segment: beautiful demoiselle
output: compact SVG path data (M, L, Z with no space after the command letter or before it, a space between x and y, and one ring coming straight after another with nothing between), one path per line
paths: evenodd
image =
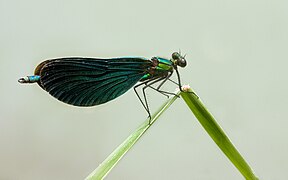
M181 91L180 76L177 67L186 67L186 57L177 52L173 52L171 60L165 58L155 57L148 59L140 57L132 57L110 58L106 59L100 58L70 57L47 60L38 65L35 70L34 75L21 78L17 81L21 83L33 83L37 82L40 87L48 92L54 97L63 102L69 104L76 106L92 106L105 103L118 97L134 86L134 90L151 119L151 116L146 98L145 89L149 87L167 96L172 93L161 90L162 85L168 80L169 80L178 85ZM144 98L144 103L135 88L143 86L142 90ZM173 82L170 78L174 70L176 71L178 82ZM157 87L151 86L158 82L160 83ZM135 86L134 85L138 82L140 83Z

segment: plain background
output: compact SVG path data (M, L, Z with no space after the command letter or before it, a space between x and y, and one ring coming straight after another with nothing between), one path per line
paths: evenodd
M135 129L146 119L147 115L132 90L112 102L94 108L79 108L70 106L56 100L36 85L20 85L17 81L19 77L32 74L37 64L46 59L67 56L109 57L132 56L150 57L155 56L170 57L172 52L180 50L183 54L187 53L188 66L180 71L183 83L190 84L216 118L237 148L261 179L283 179L287 178L288 146L287 118L288 90L287 82L288 12L288 2L283 0L216 1L210 0L197 1L183 0L175 1L153 0L137 1L133 0L113 1L72 1L0 0L0 71L1 75L0 112L0 179L7 180L66 180L83 179L92 171ZM191 113L182 99L178 99L163 115L111 172L106 179L134 179L244 179L241 175L214 143ZM166 98L150 90L148 96L152 109L156 109ZM174 84L167 84L166 88L172 92L175 88Z

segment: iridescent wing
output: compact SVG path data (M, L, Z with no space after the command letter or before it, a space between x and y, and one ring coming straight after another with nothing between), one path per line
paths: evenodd
M147 73L147 69L152 66L151 61L144 58L135 57L104 59L68 57L70 58L63 58L48 60L39 64L35 70L35 75L40 75L40 81L37 82L42 88L48 92L54 97L63 102L77 106L92 106L102 104L118 97L123 94L136 84L141 78L141 77Z

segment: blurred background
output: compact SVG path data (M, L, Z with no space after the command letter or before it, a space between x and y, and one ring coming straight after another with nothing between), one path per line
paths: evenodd
M19 77L32 74L36 65L45 59L70 56L102 57L140 56L149 58L153 56L170 57L175 50L187 55L188 66L180 71L183 83L191 86L213 114L243 156L261 179L283 179L287 177L288 146L287 95L288 87L287 83L288 11L288 2L283 0L215 1L211 0L197 1L182 0L176 1L153 0L139 1L131 0L115 1L72 1L0 0L0 71L1 75L0 128L0 180L51 180L73 180L83 179L91 172L147 118L146 113L132 90L115 100L100 106L89 108L79 108L67 105L55 99L36 85L22 85L17 82ZM232 179L244 179L237 170L218 148L192 114L182 99L178 99L163 115L111 172L106 179ZM152 111L165 101L165 97L152 91L147 92ZM167 84L166 89L173 92L176 88L174 84Z

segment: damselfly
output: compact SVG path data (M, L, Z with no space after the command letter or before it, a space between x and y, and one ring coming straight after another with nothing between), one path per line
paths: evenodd
M118 97L134 86L134 91L151 119L151 115L147 101L145 90L148 87L153 89L167 96L173 94L173 93L161 90L162 85L168 80L178 85L181 91L181 85L180 76L177 67L185 67L187 63L184 56L177 52L174 52L171 59L169 59L158 57L153 57L150 59L138 57L102 58L69 57L46 60L38 65L35 70L34 75L21 78L17 81L21 83L33 83L37 82L40 87L48 92L54 97L63 102L69 104L76 106L93 106L105 103ZM142 86L144 101L140 98L140 96L136 89ZM178 82L169 79L173 73L175 69ZM160 83L157 87L151 86L158 82Z

